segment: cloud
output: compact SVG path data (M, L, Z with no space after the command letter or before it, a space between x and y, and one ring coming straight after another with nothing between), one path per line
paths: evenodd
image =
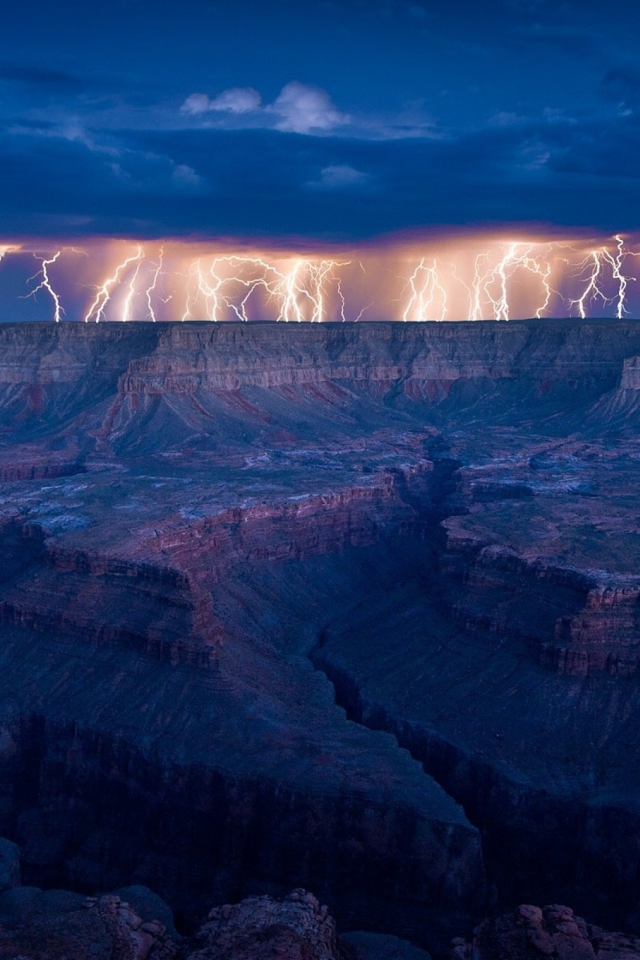
M246 126L251 127L275 128L280 131L307 134L332 130L349 122L350 118L338 110L325 90L293 81L284 86L273 103L263 106L260 94L252 88L232 88L224 91L212 99L205 93L193 93L182 103L181 112L186 115L198 116L211 113L230 114L236 117L246 115Z
M347 164L331 164L322 168L319 180L309 181L308 186L313 189L332 190L343 190L363 185L370 180L369 175Z
M392 231L432 226L530 220L616 231L633 230L640 201L640 125L634 117L576 118L571 122L527 117L444 138L370 139L341 135L314 137L275 129L200 127L174 129L114 131L101 145L83 139L24 127L12 135L0 129L0 178L6 199L0 210L0 235L55 232L72 217L80 233L155 236L186 235L291 238L349 242Z
M203 180L192 167L186 164L176 164L172 172L171 177L172 181L180 188L188 190L198 189L203 186Z
M275 101L268 109L279 117L275 128L284 131L306 134L314 130L329 130L348 123L349 117L339 112L332 102L326 91L294 81L284 87Z
M184 102L181 108L182 112L191 115L197 115L212 111L235 114L245 114L259 111L261 106L261 95L252 88L232 88L224 91L212 100L206 94L200 93L191 94Z

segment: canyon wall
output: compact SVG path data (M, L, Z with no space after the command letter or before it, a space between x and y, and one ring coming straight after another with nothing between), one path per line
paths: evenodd
M400 933L435 948L486 909L489 878L493 899L551 899L574 888L578 901L629 916L640 868L637 662L640 649L635 411L640 324L629 321L535 321L514 323L210 324L0 325L0 831L21 843L25 875L39 883L106 889L133 880L150 884L184 912L237 896L305 885L332 905L341 924Z

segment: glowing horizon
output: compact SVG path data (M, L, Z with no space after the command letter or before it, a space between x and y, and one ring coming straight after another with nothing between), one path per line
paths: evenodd
M395 239L353 247L290 250L175 240L156 241L96 240L77 245L36 242L0 243L0 298L3 314L29 300L41 319L95 322L143 320L152 321L181 321L276 320L284 322L391 320L403 321L502 320L553 317L640 317L640 237L617 235L610 237L529 237L512 233Z

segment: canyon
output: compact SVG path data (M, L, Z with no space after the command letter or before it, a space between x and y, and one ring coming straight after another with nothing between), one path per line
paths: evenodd
M521 903L566 903L601 926L639 932L640 820L640 511L640 321L543 320L510 322L309 324L261 323L0 323L0 835L20 845L23 883L93 894L141 883L165 898L187 931L215 905L305 888L329 906L340 934L355 930L399 936L438 954L492 909L511 910Z

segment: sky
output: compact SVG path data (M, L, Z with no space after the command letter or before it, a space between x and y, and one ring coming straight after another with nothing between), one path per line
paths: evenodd
M4 5L0 41L0 239L42 238L231 239L303 245L367 243L386 235L484 229L519 223L548 231L633 232L640 227L640 9L631 0L563 2L548 0L344 0L184 0L32 1Z

